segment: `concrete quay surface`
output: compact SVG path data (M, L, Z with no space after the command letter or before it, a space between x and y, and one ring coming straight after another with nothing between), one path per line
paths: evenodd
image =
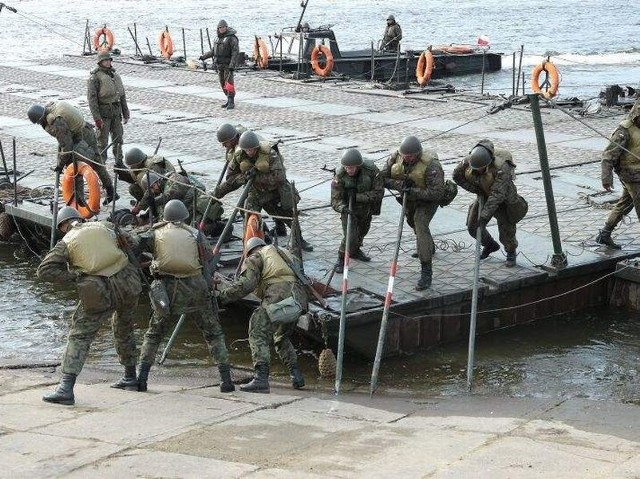
M397 397L376 394L372 399L362 390L336 396L320 389L295 391L286 385L272 386L271 394L232 393L222 394L215 385L185 385L166 380L150 383L147 394L110 389L110 378L100 377L88 382L84 371L76 388L76 406L61 406L44 403L40 397L57 383L57 375L51 368L0 369L0 477L122 478L127 477L164 478L329 478L371 477L434 478L639 478L640 470L640 409L637 405L572 398L500 397L469 394L450 397Z

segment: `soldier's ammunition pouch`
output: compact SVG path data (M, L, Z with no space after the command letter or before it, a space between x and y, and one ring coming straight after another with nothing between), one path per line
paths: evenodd
M458 191L458 188L456 183L450 180L446 180L444 186L444 193L442 198L439 204L440 207L444 207L450 204L457 195Z
M288 324L297 322L300 316L303 312L302 306L296 301L292 295L276 303L265 306L264 308L271 322L277 324Z
M256 161L255 166L258 171L262 173L268 173L270 170L270 165L268 160L266 159L260 158Z
M518 195L518 199L516 202L508 204L506 210L507 216L512 223L517 223L523 219L526 215L528 211L528 204L526 200L522 196Z
M111 300L106 280L97 276L83 276L77 283L77 287L79 298L86 313L92 314L104 312L112 307Z
M244 160L240 162L240 171L243 173L245 173L255 166L254 165L252 162L251 162L247 160Z
M152 307L156 313L165 316L170 314L170 302L167 290L163 282L158 279L151 282L149 289L149 296Z

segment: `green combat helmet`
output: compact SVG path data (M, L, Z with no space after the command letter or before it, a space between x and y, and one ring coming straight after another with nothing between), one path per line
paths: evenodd
M240 136L239 143L239 147L244 150L254 148L258 148L260 144L259 138L255 132L247 130Z
M58 213L57 219L56 226L59 229L61 225L65 222L70 220L75 219L83 221L83 219L79 212L75 208L68 206L64 206Z
M127 151L125 157L125 161L126 165L130 166L134 166L144 162L147 158L147 155L143 151L138 148L134 147Z
M405 155L418 155L423 152L422 146L420 141L417 137L413 136L406 136L402 141L400 145L399 150L400 154Z
M341 162L342 166L361 166L363 163L363 159L361 153L357 149L353 148L348 148L343 154L341 158Z
M103 61L106 60L112 60L113 58L110 52L106 51L107 52L102 52L97 55L97 59L96 61L98 65Z
M161 180L163 178L155 172L149 170L148 174L143 175L141 182L141 185L144 190L150 189L148 188Z
M28 110L27 114L32 123L36 124L41 121L45 114L45 108L41 105L37 104L33 104Z
M494 147L492 142L488 140L481 140L471 151L469 155L469 163L472 169L476 170L480 170L488 166L493 161L494 155Z
M261 238L257 237L252 237L247 241L245 249L248 254L250 252L257 247L266 245L265 241Z
M183 202L177 199L172 199L166 203L163 213L163 219L168 222L180 222L185 220L189 217L189 213L186 207Z
M217 136L218 142L223 143L231 140L236 137L238 133L235 127L229 123L221 124L217 130Z

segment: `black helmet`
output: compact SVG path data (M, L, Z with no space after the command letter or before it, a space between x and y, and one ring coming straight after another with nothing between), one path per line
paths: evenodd
M84 221L79 212L74 208L70 206L65 206L58 212L56 226L58 228L65 222L69 220L76 219Z
M168 222L180 222L185 220L189 217L189 213L186 207L182 201L177 199L172 199L166 203L163 213L163 219Z
M245 149L258 148L260 144L260 140L256 133L252 131L246 130L248 131L243 132L239 139L239 147L244 150Z
M488 140L482 140L470 151L469 158L469 163L472 169L479 170L486 167L493 161L494 157L494 147L492 142Z
M149 171L148 174L143 175L141 182L142 186L143 189L146 190L152 185L158 182L163 178L155 172L153 171Z
M264 240L262 238L258 237L252 237L246 242L245 249L247 253L251 252L254 248L261 246L265 246L266 244Z
M36 124L41 121L45 114L45 108L41 105L37 104L33 104L28 110L27 114L32 123Z
M127 151L125 155L125 161L126 165L130 166L134 166L144 162L147 158L146 154L138 148L134 147Z
M97 56L97 64L99 65L102 61L107 60L112 60L113 58L110 52L106 51L102 51L104 52L100 52Z
M414 136L406 136L402 141L400 145L399 150L400 154L405 155L418 155L423 152L422 147L420 140Z
M342 166L361 166L363 162L362 154L355 148L348 148L343 154L341 158L341 162Z
M233 139L238 136L238 132L234 126L228 123L224 123L218 127L217 132L217 138L220 143L224 143Z
M228 26L227 22L223 19L221 19L218 23L217 28L225 27L229 27Z

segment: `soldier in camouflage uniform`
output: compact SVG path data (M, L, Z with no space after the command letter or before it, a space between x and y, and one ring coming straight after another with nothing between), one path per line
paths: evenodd
M289 371L293 387L297 389L304 387L305 383L297 363L296 351L290 340L290 336L297 323L297 316L289 323L280 322L269 313L269 307L292 297L300 307L298 316L308 310L308 297L305 289L291 267L299 267L298 260L286 251L273 245L266 246L262 239L255 237L249 240L246 245L247 257L243 266L243 270L239 278L220 292L219 299L222 305L238 300L253 292L262 300L261 305L253 313L249 321L249 342L255 370L255 378L249 383L239 388L243 391L265 393L269 392L270 347L272 340L277 353Z
M43 397L44 401L68 405L75 404L73 389L77 375L81 372L91 344L102 324L110 318L120 363L125 367L125 376L111 387L123 389L137 389L136 366L137 352L134 334L134 322L141 286L138 270L130 263L126 253L120 249L118 235L108 224L97 222L85 222L75 208L65 207L58 214L58 229L65 235L46 256L38 268L37 275L42 280L60 283L76 282L80 301L73 318L62 363L62 376L60 384L54 392Z
M387 19L387 24L382 41L381 50L394 51L398 51L402 37L402 31L400 25L395 21L395 17L393 15L389 15Z
M482 226L481 242L483 246L480 258L485 259L492 253L500 249L499 245L485 228L492 216L496 218L498 224L499 238L506 251L506 267L515 267L517 252L516 225L526 214L528 206L525 200L517 194L517 189L514 183L515 175L515 165L509 152L501 149L495 149L493 144L490 140L484 139L477 144L463 161L456 166L453 175L454 181L463 188L468 191L482 197L483 205L478 221L478 210L479 204L477 198L469 207L467 219L467 227L470 235L475 238L478 226Z
M220 198L244 185L249 177L254 177L253 184L249 192L244 206L247 210L259 212L263 209L270 215L292 217L294 203L299 201L299 195L287 179L282 157L276 145L268 141L263 141L252 131L245 131L240 137L233 161L229 164L225 181L215 189L214 196ZM313 251L313 246L301 238L301 248L306 251ZM285 219L284 223L291 227L292 219Z
M97 174L107 194L104 204L110 203L115 198L115 193L112 180L105 167L97 146L95 135L92 126L85 121L82 113L79 109L65 101L48 102L45 106L35 104L30 107L27 113L32 123L41 125L43 129L58 141L58 163L54 170L61 172L64 167L72 162L75 154L77 160L87 162Z
M202 221L202 216L207 213L202 230L205 235L217 234L221 229L220 221L223 211L221 204L213 201L207 212L207 206L209 202L209 197L200 191L205 189L203 184L197 185L198 189L194 188L193 181L187 174L174 171L163 177L153 170L141 176L141 186L145 193L137 205L132 208L132 213L136 215L143 209L150 207L155 218L161 217L165 206L170 200L175 199L179 200L185 204L189 212L188 222L195 223Z
M611 233L621 220L635 208L636 213L640 218L640 103L636 102L632 108L627 119L622 121L612 135L609 143L602 154L601 169L602 186L608 191L612 191L613 181L613 171L617 174L622 186L622 194L609 215L603 228L596 237L596 241L613 249L621 249L621 247L612 240Z
M183 224L189 214L185 205L180 201L175 199L168 202L164 210L164 221L156 225L141 237L140 244L141 248L152 253L153 259L150 269L156 280L161 281L168 295L170 303L165 311L155 307L141 349L138 379L138 391L146 391L149 372L155 358L160 343L177 317L184 314L193 318L203 335L213 359L217 362L221 379L220 392L232 392L236 389L231 379L229 359L223 332L216 313L212 306L211 289L213 285L207 283L204 268L211 268L212 250L205 237L196 229Z
M87 94L89 106L98 132L98 145L103 157L103 163L106 164L107 156L106 148L109 142L109 134L113 143L112 150L115 160L115 167L124 167L122 150L123 140L123 124L127 123L130 117L124 88L121 78L112 66L112 58L109 52L98 53L97 61L98 67L92 70L88 82L88 89Z
M214 63L218 71L220 85L227 98L227 102L221 108L233 109L235 105L234 100L235 95L234 76L234 71L237 65L239 58L239 44L235 29L228 27L226 20L220 20L217 26L217 37L212 50L199 57L201 61L214 57Z
M402 141L398 150L391 155L382 172L385 187L400 192L407 196L407 207L406 214L407 222L416 234L417 255L421 263L421 275L416 286L416 290L423 290L429 288L432 282L432 258L435 248L429 226L444 195L444 174L436 152L431 150L424 150L418 138L414 136L408 136Z
M128 169L121 174L120 178L130 184L129 189L129 193L139 202L144 195L143 183L142 183L147 171L152 171L157 173L162 176L167 176L176 171L174 165L167 159L159 155L148 156L138 148L135 147L126 152L125 158L125 162Z
M366 262L372 259L361 250L364 238L370 229L372 216L380 213L381 202L384 195L384 182L379 170L371 160L364 161L360 152L353 147L344 152L341 159L341 166L337 171L331 185L331 204L334 210L341 214L343 233L343 238L339 249L338 260L334 268L337 273L343 273L347 224L349 216L348 209L350 196L354 194L353 210L351 215L352 225L350 243L348 247L349 257Z

